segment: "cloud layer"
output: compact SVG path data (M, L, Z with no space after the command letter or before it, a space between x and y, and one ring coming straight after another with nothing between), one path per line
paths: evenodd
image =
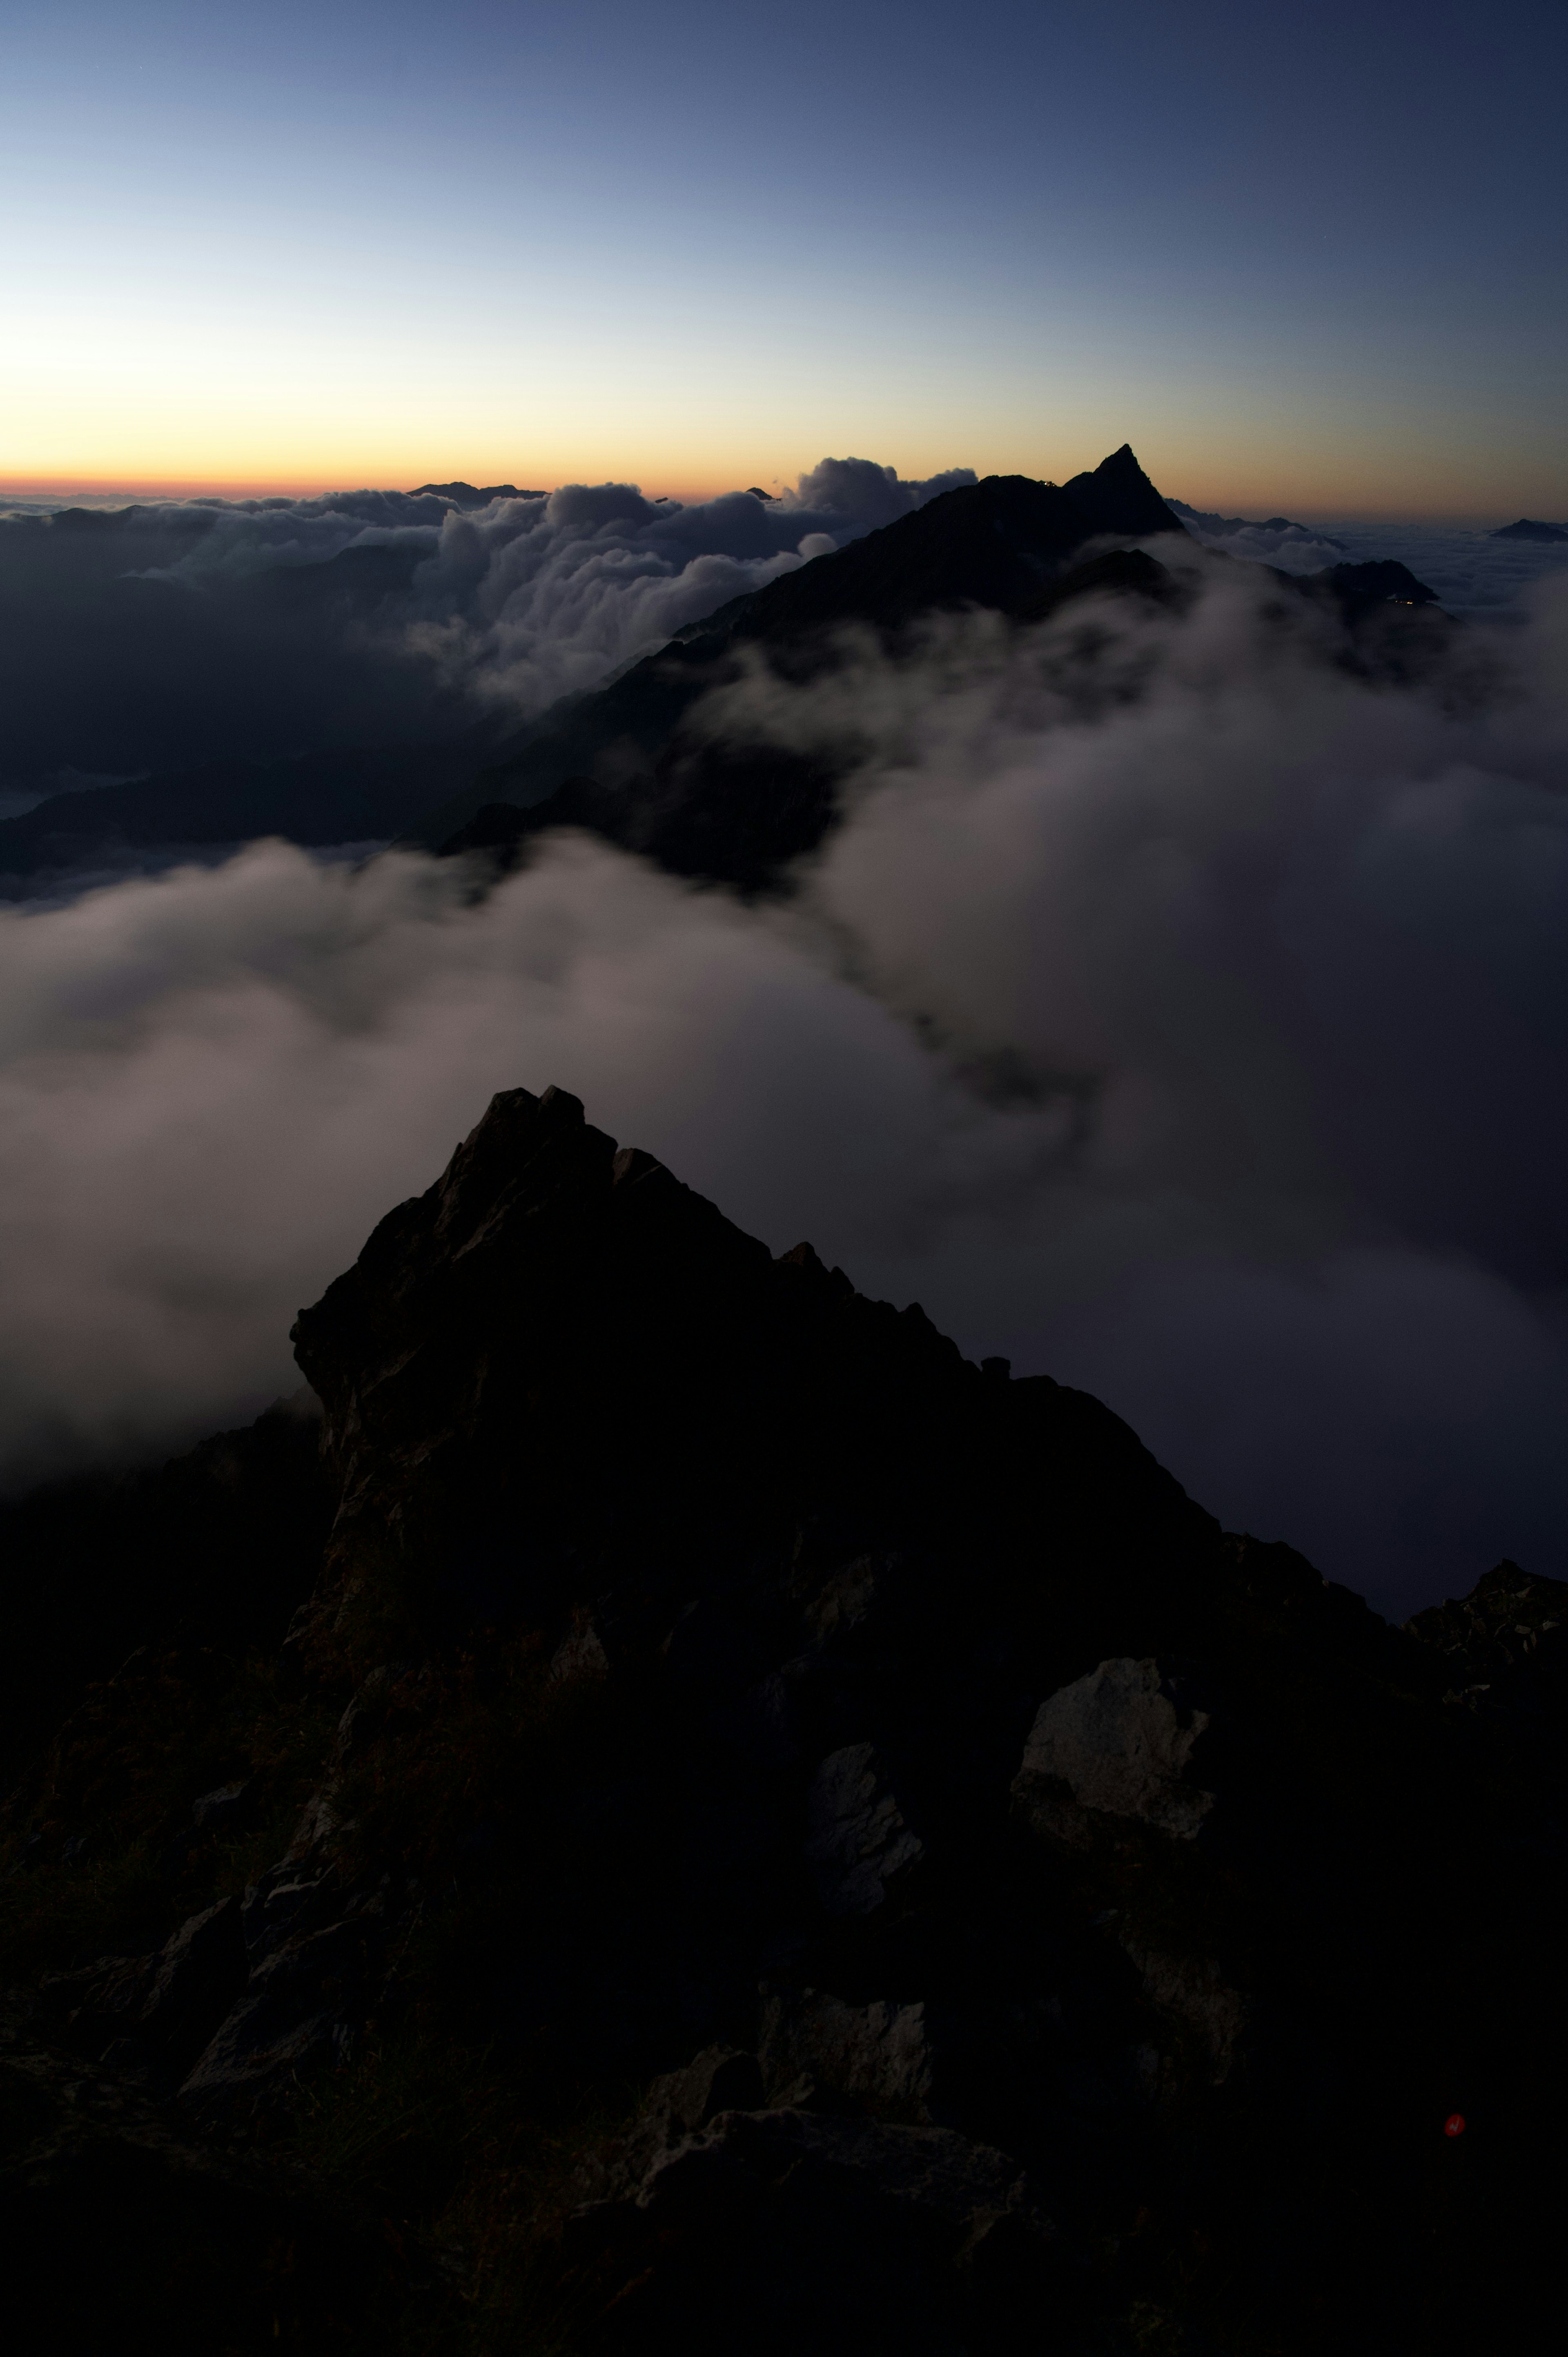
M647 498L632 485L568 486L546 495L491 499L376 490L296 500L207 500L0 516L0 792L13 812L43 791L228 758L274 759L304 750L428 741L466 730L514 731L563 695L590 687L712 608L973 477L964 468L914 483L869 460L828 459L773 500L743 491L693 505Z
M1465 1585L1503 1552L1560 1572L1568 1510L1562 1447L1568 1259L1568 600L1542 598L1485 700L1466 667L1422 691L1368 686L1329 663L1321 617L1288 628L1257 609L1244 580L1209 586L1188 618L1079 612L1020 640L982 620L947 625L904 662L865 656L808 693L756 673L713 704L709 721L854 749L854 811L786 909L747 909L569 836L474 907L450 868L398 856L357 874L268 845L217 869L126 883L44 914L0 914L0 1444L14 1479L48 1462L208 1428L290 1384L285 1328L393 1201L428 1183L496 1087L568 1085L603 1126L653 1151L779 1249L806 1234L868 1290L918 1299L962 1344L1100 1391L1226 1522L1289 1539L1397 1609Z

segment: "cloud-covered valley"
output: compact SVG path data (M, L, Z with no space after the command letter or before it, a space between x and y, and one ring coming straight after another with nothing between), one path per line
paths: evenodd
M972 478L963 468L916 483L869 459L825 459L789 490L769 497L744 490L692 505L650 498L631 485L566 486L550 493L479 495L463 485L408 493L371 490L309 499L209 500L0 514L0 815L26 808L42 794L228 759L271 762L306 753L461 739L479 757L563 696L588 688L716 607Z
M1289 1539L1392 1609L1461 1587L1502 1553L1560 1572L1565 1521L1568 1039L1568 600L1543 590L1503 657L1460 654L1423 686L1373 684L1336 662L1316 613L1283 620L1240 573L1202 582L1187 614L1109 604L1018 632L983 617L948 621L897 658L865 648L807 688L757 667L710 703L706 725L850 752L851 813L782 902L751 905L680 882L581 835L549 837L530 866L480 896L454 866L396 854L356 872L274 843L212 868L132 880L50 910L1 914L0 1438L12 1480L46 1465L209 1429L291 1385L285 1330L392 1202L429 1183L495 1088L560 1082L604 1128L651 1150L778 1250L806 1235L867 1290L920 1301L965 1346L1099 1391L1228 1523ZM492 630L498 674L527 644L495 553L462 541L491 601L464 626Z

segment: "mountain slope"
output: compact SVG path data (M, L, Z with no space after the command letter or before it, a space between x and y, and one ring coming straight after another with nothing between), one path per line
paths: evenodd
M84 791L52 795L27 813L0 822L0 888L8 878L33 878L99 866L107 870L135 864L140 854L219 849L273 835L312 847L385 841L429 805L430 799L470 773L484 747L478 731L464 740L424 746L329 751L263 765L241 759Z
M152 1736L192 1674L156 1648L88 1698L15 1807L27 1850L3 1892L36 1960L70 1942L37 2007L37 2035L166 2095L181 2134L300 2150L467 2288L449 2320L474 2346L633 2352L1000 2352L1133 2351L1530 2350L1554 2242L1565 1729L1563 1587L1501 1566L1470 1600L1395 1632L1284 1547L1226 1536L1098 1402L964 1360L919 1313L865 1300L804 1246L776 1259L652 1160L594 1130L569 1094L500 1096L428 1193L396 1209L295 1329L298 1357L322 1400L335 1521L267 1712L242 1679L226 1727L228 1784L191 1788L161 1923L94 1963L78 1855L112 1890L114 1850L174 1789ZM274 1810L291 1792L304 1810L226 1836L224 1810Z
M433 848L444 846L489 803L529 804L605 760L618 776L648 768L675 735L685 712L740 649L755 647L797 666L822 661L832 632L856 625L894 633L924 613L977 606L1012 613L1036 601L1079 548L1095 538L1184 532L1125 445L1097 468L1059 487L1022 477L994 477L942 494L911 513L725 606L540 733L512 761L484 772L471 791L430 814L413 838Z

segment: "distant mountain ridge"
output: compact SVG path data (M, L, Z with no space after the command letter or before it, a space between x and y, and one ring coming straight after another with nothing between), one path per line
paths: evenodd
M542 727L514 759L484 773L468 793L430 815L414 838L431 848L471 847L460 833L489 804L535 804L570 780L577 783L610 748L632 748L650 764L676 736L682 717L723 666L747 647L766 648L771 660L811 665L831 632L855 624L895 634L924 614L976 606L1019 617L1058 591L1077 552L1096 539L1187 534L1125 444L1101 464L1059 486L1020 476L993 477L946 492L908 515L718 608L611 684ZM751 880L815 838L811 812L819 797L802 770L768 762L744 792L746 820L759 830L754 853L728 864L738 880ZM1104 576L1081 586L1109 586Z
M1526 541L1539 543L1568 543L1568 527L1529 519L1521 518L1511 525L1496 530L1489 536L1495 540Z
M0 823L0 877L36 877L100 865L110 871L147 845L208 850L275 835L310 848L383 842L400 827L415 823L435 799L470 775L481 749L471 743L318 752L292 760L262 764L242 759L50 796L28 812Z
M1126 445L1062 485L1011 475L960 486L711 611L607 684L510 733L492 717L435 741L311 751L280 761L237 759L146 775L120 785L58 795L0 825L0 881L27 891L36 877L133 867L141 855L223 849L272 834L310 846L402 840L428 849L509 857L545 824L586 825L682 873L757 888L821 839L835 808L836 780L823 765L762 748L693 746L682 735L691 706L750 649L797 677L826 659L834 633L857 626L894 641L924 614L981 607L1027 622L1082 596L1117 594L1169 601L1180 593L1169 571L1137 551L1093 544L1187 535L1183 513L1200 525L1238 523L1165 500ZM399 541L351 546L318 564L275 565L246 587L257 618L285 617L290 628L359 627L407 588L421 549ZM1351 621L1383 605L1431 606L1434 596L1401 565L1340 565L1313 576L1276 576L1292 593L1328 597ZM459 508L542 494L456 481L417 487ZM125 520L89 511L55 520L67 530L113 531Z
M543 490L521 489L510 483L477 487L460 479L443 483L426 483L414 487L411 496L429 494L444 497L462 505L486 505L497 498L541 499L549 495Z
M1125 445L1094 470L1058 487L1019 477L993 478L948 492L915 513L717 610L605 689L581 701L419 830L415 839L449 856L481 854L504 867L525 856L530 840L555 826L585 828L682 875L757 891L822 841L838 813L839 772L832 759L766 744L705 740L685 728L692 707L751 650L789 677L801 679L833 660L832 633L854 624L894 644L919 616L976 605L1034 623L1083 597L1114 596L1179 607L1191 590L1144 549L1114 546L1085 554L1098 542L1187 535ZM1310 576L1268 570L1288 600L1311 597L1330 605L1352 630L1375 629L1385 609L1434 608L1436 594L1400 563L1340 564ZM436 830L449 817L461 819L444 838Z
M1251 520L1199 511L1166 494L1166 504L1187 524L1212 532L1234 533L1245 531L1292 531L1304 533L1330 546L1344 546L1343 543L1318 529L1279 515L1262 520Z

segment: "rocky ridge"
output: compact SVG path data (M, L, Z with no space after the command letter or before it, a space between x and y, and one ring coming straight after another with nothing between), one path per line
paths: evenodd
M1393 1631L1285 1547L1224 1534L1101 1405L1059 1384L969 1364L919 1312L866 1300L804 1245L777 1259L645 1154L618 1147L564 1091L501 1095L428 1193L394 1210L295 1332L318 1400L333 1523L281 1654L274 1718L318 1727L284 1777L277 1736L206 1751L165 1901L227 1857L231 1881L144 1944L62 1960L27 1999L29 2049L110 2087L186 2151L245 2158L341 2117L321 2151L378 2153L349 2180L392 2242L367 2277L363 2232L285 2316L293 2346L336 2347L349 2282L366 2317L408 2251L484 2341L601 2352L988 2351L1278 2350L1533 2347L1553 2204L1564 1804L1562 1640L1568 1587L1501 1566L1469 1598ZM22 1792L7 1898L67 1888L108 1822L69 1813L82 1744L134 1763L155 1702L146 1663L97 1690ZM27 2158L8 2163L13 2280L93 2201ZM471 2116L446 2161L421 2126L445 2086ZM158 1674L176 1681L199 1631L188 1598ZM269 2346L257 2319L229 2319L221 2346ZM186 2213L155 2189L147 2248ZM381 2126L401 2068L427 2091ZM499 2158L463 2159L482 2119Z
M983 610L1022 629L1059 623L1054 677L1087 715L1133 690L1101 676L1107 625L1117 608L1185 611L1194 600L1194 581L1129 542L1191 538L1126 446L1064 486L1000 476L948 491L918 511L717 609L602 690L546 718L520 749L423 824L413 838L448 856L468 856L491 873L516 867L552 828L584 828L678 874L753 891L784 888L791 864L815 849L838 821L852 751L802 750L751 735L734 714L715 731L703 699L759 663L798 685L875 646L895 659L918 659L937 618ZM1247 567L1267 606L1283 621L1316 608L1326 658L1381 678L1415 677L1442 657L1451 626L1431 590L1401 563L1342 563L1305 576L1262 565ZM1237 559L1208 552L1202 561L1210 573L1234 568Z

